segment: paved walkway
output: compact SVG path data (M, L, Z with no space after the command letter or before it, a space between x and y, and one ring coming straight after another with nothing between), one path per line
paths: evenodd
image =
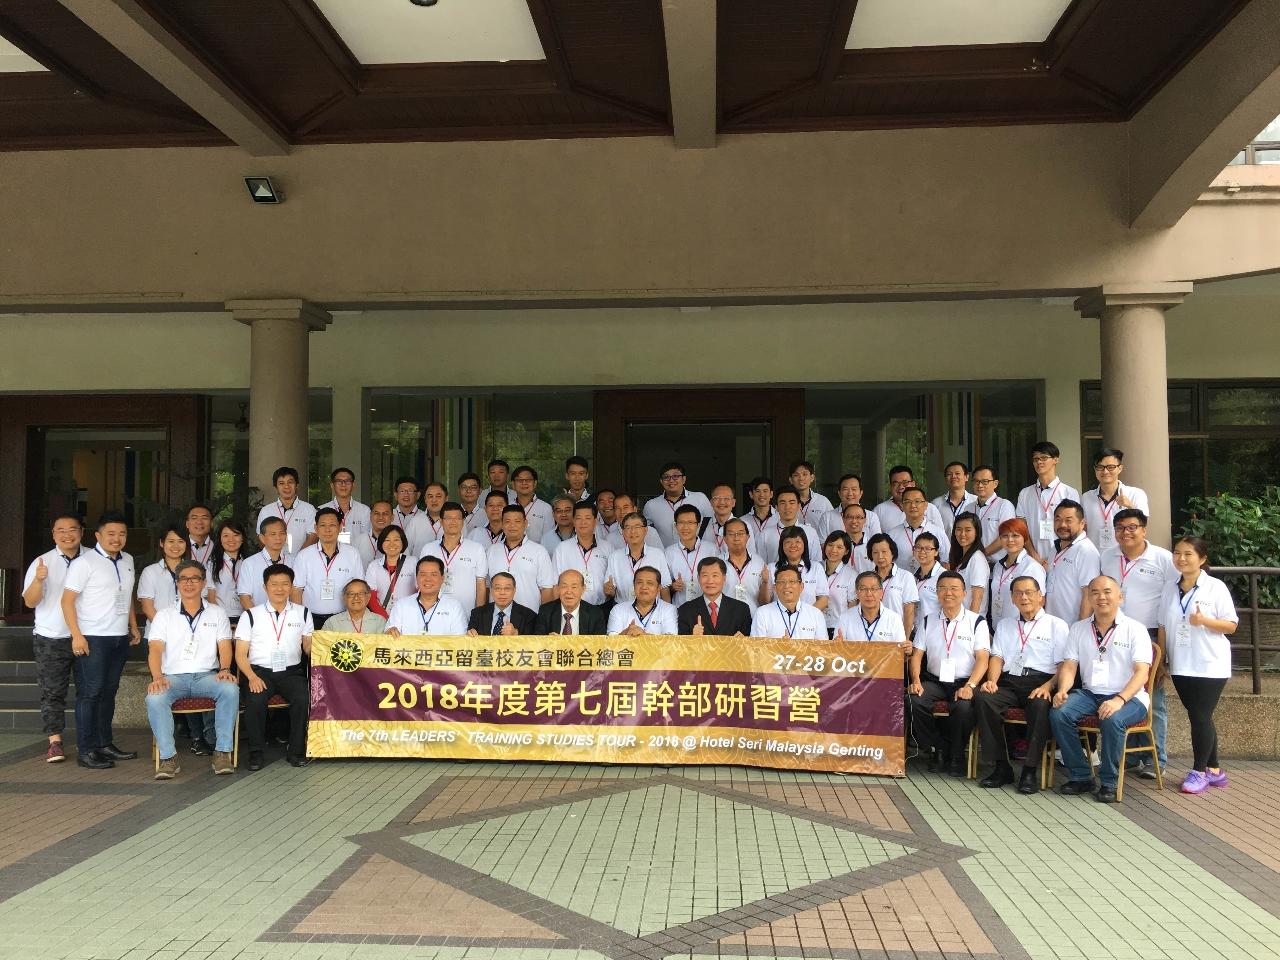
M0 955L16 958L421 958L507 960L697 956L876 958L1115 958L1119 960L1274 959L1280 952L1280 763L1237 764L1230 789L1196 799L1131 781L1122 806L1045 794L1028 798L918 771L899 781L721 768L638 768L407 762L318 762L299 771L278 760L259 773L214 778L204 759L190 758L177 781L155 784L145 758L102 773L42 763L39 742L0 735Z

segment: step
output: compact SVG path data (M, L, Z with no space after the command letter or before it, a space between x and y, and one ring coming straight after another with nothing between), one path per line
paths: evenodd
M40 688L35 682L26 683L0 683L0 709L17 709L38 708L40 703ZM75 699L75 686L70 684L67 695L67 703L72 704Z
M7 709L0 706L0 733L11 732L39 732L43 730L43 723L39 709ZM74 713L73 709L66 709L65 714L65 723L68 730L74 728Z
M0 683L8 683L16 680L34 682L37 676L36 666L34 662L29 660L0 660Z

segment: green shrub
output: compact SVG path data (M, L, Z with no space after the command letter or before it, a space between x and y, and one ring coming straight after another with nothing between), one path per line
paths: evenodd
M1248 498L1221 493L1213 497L1194 497L1187 504L1192 517L1181 534L1201 537L1209 543L1211 566L1216 567L1245 566L1280 567L1280 486L1266 486L1260 497ZM1259 579L1260 607L1280 610L1280 577L1264 577ZM1247 578L1240 576L1223 577L1239 606L1247 606L1249 602Z

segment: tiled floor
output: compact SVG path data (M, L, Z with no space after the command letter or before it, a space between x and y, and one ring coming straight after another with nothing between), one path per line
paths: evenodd
M1168 791L1131 781L1122 806L1046 794L1028 798L918 771L901 782L725 768L647 768L404 762L318 762L300 771L277 761L258 773L214 778L205 761L190 757L177 781L155 784L145 758L103 773L43 764L41 743L8 735L0 742L0 953L4 958L439 958L443 960L632 959L689 956L903 960L1112 957L1121 960L1272 959L1280 955L1280 763L1238 764L1229 789L1193 799L1173 792L1182 772L1173 770Z

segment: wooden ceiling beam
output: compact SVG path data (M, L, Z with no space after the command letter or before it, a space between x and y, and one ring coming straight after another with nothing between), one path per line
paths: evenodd
M674 142L677 149L702 149L715 147L718 122L717 80L717 21L716 0L662 0L662 9Z
M56 0L62 5L229 138L253 156L280 156L288 154L290 149L287 134L279 124L262 109L245 98L208 62L195 53L135 0Z

